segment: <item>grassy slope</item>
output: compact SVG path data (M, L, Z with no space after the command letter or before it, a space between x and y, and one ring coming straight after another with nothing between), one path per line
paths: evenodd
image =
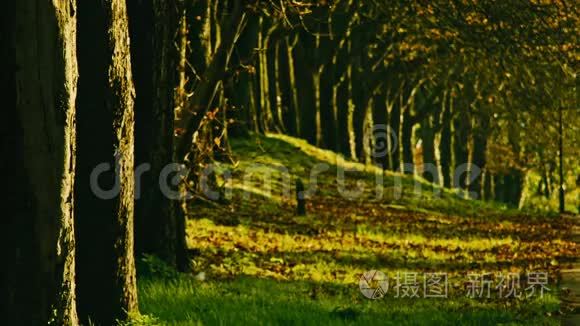
M226 187L231 196L229 204L217 206L198 203L192 207L193 216L189 222L189 245L197 254L194 260L196 272L206 273L206 281L199 281L189 276L174 276L153 260L145 264L156 276L140 278L140 303L143 313L154 316L160 324L194 325L198 322L205 324L453 324L552 324L558 324L552 313L558 310L556 281L558 269L577 256L580 250L569 238L569 226L555 217L528 215L493 204L461 199L455 192L439 189L411 177L385 173L382 198L377 198L373 181L380 170L341 160L332 152L324 151L288 136L270 135L232 141L235 164L219 164L217 171L232 171L233 179ZM524 279L526 271L549 271L551 291L542 298L520 299L470 299L465 297L467 273L520 273ZM423 272L446 272L449 278L449 299L394 298L393 281L398 272L417 272L421 283ZM308 185L311 166L327 163L330 168L317 179L318 191L308 198L308 217L295 217L292 191L285 193L288 177L279 171L284 165L293 179L300 176ZM391 286L385 298L375 301L364 298L359 292L358 280L363 271L377 269L388 274ZM336 178L336 165L358 171L346 173L346 188L354 189L358 181L365 189L356 199L348 200L339 195ZM402 198L396 197L396 176L402 180ZM271 174L273 182L270 189L259 177ZM417 182L422 188L420 195L413 190Z

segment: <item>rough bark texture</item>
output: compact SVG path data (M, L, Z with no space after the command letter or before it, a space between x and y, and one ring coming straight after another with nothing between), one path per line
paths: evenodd
M116 319L126 319L128 315L137 311L137 299L133 241L134 181L134 89L132 79L126 6L125 0L93 1L79 1L78 15L79 81L78 116L78 143L76 227L78 250L77 262L78 270L77 277L79 314L83 322L91 322L98 325L112 325ZM98 166L107 168L91 183L91 177ZM97 188L117 190L112 194L105 194Z
M153 1L129 0L127 3L129 12L131 40L131 57L136 89L135 110L135 144L137 169L149 167L151 168L136 178L138 189L135 211L135 251L137 259L143 254L153 254L176 266L177 245L176 216L172 215L171 200L163 194L159 185L159 177L164 167L172 163L174 102L174 88L177 84L177 73L176 66L179 59L179 54L174 44L174 38L179 27L179 18L177 1L157 0Z
M0 273L0 325L42 325L50 322L59 325L78 325L75 303L75 253L73 215L74 205L73 196L75 157L75 103L77 74L75 1L43 1L23 0L8 2L3 9L0 28L0 55L1 59L0 82L5 93L3 119L0 131L0 152L3 159L0 166L5 173L3 181L12 188L7 196L2 196L3 220L0 232L3 266Z

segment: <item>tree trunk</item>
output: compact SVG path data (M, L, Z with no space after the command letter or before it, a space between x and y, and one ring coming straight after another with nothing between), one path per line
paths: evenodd
M451 169L452 155L452 138L451 121L452 109L451 105L453 100L450 97L449 101L449 105L444 105L441 121L441 130L439 146L439 153L440 155L439 162L441 170L441 177L444 187L451 188L452 184L452 173Z
M326 65L321 69L319 81L319 101L318 101L321 120L322 143L325 148L333 150L337 149L336 142L335 133L337 129L335 109L333 106L334 67L335 65Z
M522 187L523 179L522 172L516 169L511 169L508 174L504 176L503 180L504 194L504 202L518 208L522 192Z
M138 310L133 243L133 220L135 183L134 172L134 93L130 58L127 14L125 0L106 1L80 1L78 6L79 36L77 40L79 61L78 134L78 160L77 169L78 181L76 185L77 202L76 209L77 262L78 308L83 323L91 322L98 325L111 325L118 319L122 320Z
M163 259L171 265L176 266L177 258L177 250L186 250L178 246L176 224L177 217L172 214L171 200L163 194L159 185L159 178L164 167L173 162L173 122L175 103L174 88L177 84L177 72L176 68L179 58L179 53L174 44L174 36L179 27L179 17L177 1L169 1L157 0L144 2L137 0L128 0L132 49L131 57L137 96L135 102L135 128L136 170L145 173L136 175L137 188L135 214L135 247L136 257L146 254L153 254Z
M414 148L412 139L413 127L414 124L411 113L411 106L407 106L404 110L403 114L403 118L401 124L401 135L402 159L404 164L413 165L413 150ZM405 169L403 172L406 174L412 174L415 172Z
M255 50L258 46L258 39L257 38L259 26L259 20L257 16L249 17L247 25L240 37L238 41L236 49L237 55L232 58L239 67L236 73L236 77L233 82L231 98L233 106L233 112L232 116L234 121L230 126L230 134L237 136L245 136L249 130L258 131L258 124L255 112L255 107L251 104L255 102L252 90L254 86L252 82L255 77L255 67L253 66L256 56Z
M283 110L283 122L288 134L292 136L297 136L296 113L297 108L296 103L297 100L293 78L293 72L289 55L291 54L291 50L288 49L288 39L284 38L279 45L279 55L278 59L279 65L279 77L278 81L281 94L281 99Z
M263 121L265 132L273 131L274 127L272 109L272 104L270 96L271 91L269 79L269 67L268 60L270 56L267 54L270 52L268 48L269 31L269 22L260 17L259 21L260 27L258 37L258 43L259 47L258 54L258 66L259 94L260 105L262 116L258 118Z
M492 192L493 181L492 183L493 176L488 169L483 172L483 184L482 199L486 201L488 201L493 200Z
M296 58L294 61L295 64L296 82L299 104L300 132L301 132L300 136L311 144L316 144L317 137L316 126L316 104L314 80L311 66L308 62L308 59L304 45L299 43L294 47Z
M481 196L483 191L482 186L482 175L480 172L485 169L486 161L486 155L490 118L485 112L481 112L474 118L473 135L473 143L471 163L469 180L470 180L469 185L470 192ZM470 175L474 173L474 168L477 173L476 175Z
M389 155L389 166L390 170L394 171L398 171L402 165L400 155L401 157L400 127L401 123L401 105L402 105L400 97L395 100L389 113L389 125L393 132L396 137L391 145L391 149Z
M286 129L285 120L285 112L287 109L287 101L283 100L285 97L282 91L282 86L281 81L283 77L281 70L280 58L280 54L282 46L281 42L275 42L275 45L273 45L273 55L271 59L273 72L273 78L271 78L271 87L274 91L271 96L275 104L275 127L278 132L283 133L287 133Z
M337 114L337 128L336 132L337 144L337 151L347 157L351 157L348 132L349 128L348 120L349 112L349 101L348 94L349 82L343 79L334 88L333 94L334 99L333 104L336 108Z
M388 165L389 141L390 135L387 129L388 119L388 114L386 94L383 91L373 97L373 120L374 124L373 129L374 144L373 153L375 163L384 169L387 169Z
M422 154L423 154L423 168L422 175L426 180L430 182L434 182L439 180L438 171L431 168L436 166L435 149L434 140L435 136L435 132L433 120L433 116L428 116L422 121L421 126Z
M176 154L181 163L190 151L194 133L198 130L214 98L218 88L225 76L230 62L231 55L246 18L242 1L238 0L234 2L230 18L229 23L222 37L219 45L215 51L211 61L205 70L186 108L180 112L176 124L182 132L177 140Z
M493 186L494 200L496 201L505 203L506 201L506 191L504 183L504 176L495 174L493 176Z
M453 160L454 172L453 185L455 188L466 189L467 185L467 171L460 173L461 169L460 166L468 163L469 155L468 151L469 131L470 125L468 112L463 109L456 116L453 122Z
M0 325L45 325L50 322L60 325L77 325L75 293L75 249L73 213L74 209L73 191L75 171L75 105L77 73L75 1L43 1L23 0L7 2L3 8L0 25L0 54L3 66L0 70L0 82L5 95L3 101L4 115L0 130L0 152L3 158L0 166L5 173L3 181L12 188L6 196L2 196L3 222L0 232L3 266L0 273Z

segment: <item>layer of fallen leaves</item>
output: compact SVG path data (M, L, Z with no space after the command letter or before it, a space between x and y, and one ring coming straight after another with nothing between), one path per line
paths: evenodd
M392 276L401 271L418 272L444 272L449 274L451 291L462 291L467 273L519 273L524 281L527 272L537 271L548 272L551 287L559 280L559 269L568 267L580 253L580 248L572 239L573 222L569 219L528 215L488 208L466 210L446 208L433 209L462 202L439 197L435 200L426 195L416 196L410 187L403 188L404 196L415 196L415 200L396 202L386 197L381 200L373 200L372 177L364 172L350 173L347 186L362 182L367 184L366 191L355 200L348 200L339 195L332 172L318 179L318 192L306 200L308 216L295 217L295 200L282 196L267 196L246 190L262 188L258 183L249 188L233 188L234 196L227 205L194 204L188 230L188 244L197 255L193 258L196 270L206 272L211 278L228 278L243 275L289 280L305 280L331 283L354 284L365 271L373 269L380 270ZM292 171L292 178L299 176L306 179L307 166L301 164ZM266 165L276 157L263 154ZM244 175L234 173L234 182L243 180ZM311 156L305 156L301 162L315 162ZM261 161L255 155L251 157L252 163Z

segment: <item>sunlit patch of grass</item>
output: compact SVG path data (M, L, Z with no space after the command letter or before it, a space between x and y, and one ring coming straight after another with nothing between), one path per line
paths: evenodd
M392 293L379 300L369 300L361 296L356 287L352 286L327 284L323 282L303 281L280 281L247 277L242 277L231 280L200 282L186 276L168 281L153 279L141 279L139 283L140 310L156 318L138 325L255 325L269 324L318 325L451 325L465 324L474 325L518 324L525 323L529 325L558 325L559 321L545 315L558 309L558 300L551 294L525 302L511 301L490 301L465 298L443 299L393 298Z
M208 282L197 283L186 277L161 285L159 280L146 280L141 286L144 310L166 322L187 325L200 321L206 324L283 324L292 321L298 324L389 324L456 324L460 320L470 324L525 323L548 324L554 322L544 314L557 308L555 281L560 264L580 255L580 247L570 239L570 228L564 221L540 215L529 215L496 204L464 199L451 190L442 190L438 196L426 182L407 175L385 172L385 196L375 199L375 180L377 168L343 160L334 153L316 148L301 140L279 135L257 136L232 141L236 165L218 163L218 171L231 170L232 178L226 186L231 194L228 205L192 207L188 227L188 246L197 254L193 257L194 273L204 272ZM401 272L443 272L448 273L450 300L409 300L389 298L379 302L364 300L357 289L360 274L372 269L381 270L392 280ZM523 276L529 271L548 271L553 292L543 299L519 300L466 300L465 295L466 273L517 273ZM317 178L318 192L306 197L308 216L295 216L294 179L299 177L308 185L310 168L317 163L327 163L331 168ZM337 165L356 171L347 173L346 184L350 190L362 182L365 191L358 198L348 199L339 194L336 176ZM400 177L401 198L393 197L394 176ZM417 181L423 190L420 194L413 192ZM172 290L181 293L169 298Z

